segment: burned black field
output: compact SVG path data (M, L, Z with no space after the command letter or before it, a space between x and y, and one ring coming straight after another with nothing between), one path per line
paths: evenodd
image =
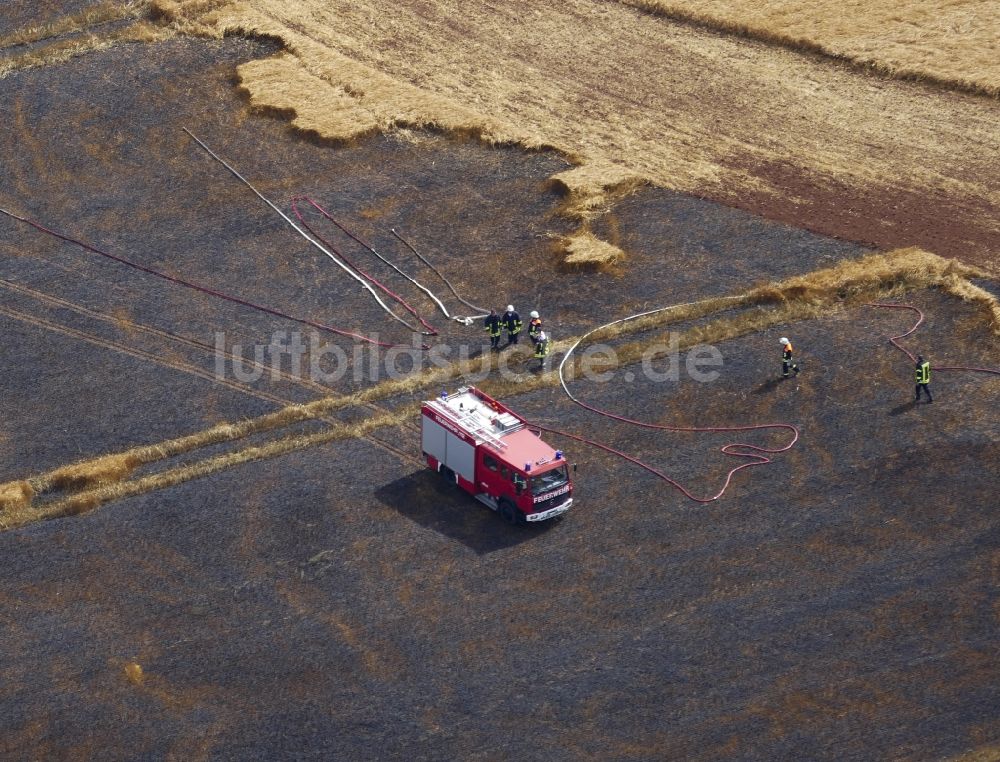
M771 464L739 473L723 499L701 506L629 463L557 438L579 465L574 510L541 528L509 527L469 496L448 489L421 464L416 422L267 459L0 534L3 580L0 590L0 753L9 758L826 759L942 759L997 742L1000 673L995 658L1000 619L999 380L958 372L934 376L935 405L913 406L910 363L885 340L913 323L907 314L855 305L718 343L725 360L718 381L651 383L633 366L618 368L609 383L573 381L574 393L595 404L644 420L682 425L787 422L800 427L802 441ZM236 90L234 66L274 49L234 38L118 48L1 79L0 206L149 267L303 317L400 343L411 335L187 137L184 126L205 140L285 210L290 196L305 193L440 294L445 292L388 231L404 232L476 304L541 309L557 341L642 309L726 294L862 256L868 250L695 198L641 187L594 224L629 256L611 273L562 267L552 242L576 225L559 214L563 199L546 179L567 164L559 156L404 129L342 145L293 133L282 115L253 113ZM371 386L365 377L315 385L286 377L215 380L215 342L248 347L300 326L160 281L1 217L0 222L0 321L4 329L0 480L20 479L71 463ZM657 466L701 495L716 492L733 462L717 449L732 440L781 445L784 433L694 434L645 431L596 417L547 385L504 399L531 420L606 441ZM898 297L923 309L928 321L906 344L944 364L1000 366L1000 348L975 307L932 288ZM385 266L315 219L341 250L412 300L451 344L482 343L482 328L448 323ZM170 467L333 424L307 420L282 430L165 460ZM353 422L437 394L434 387L335 412L333 422ZM787 333L800 349L801 377L780 382L777 337ZM326 337L351 354L351 340Z

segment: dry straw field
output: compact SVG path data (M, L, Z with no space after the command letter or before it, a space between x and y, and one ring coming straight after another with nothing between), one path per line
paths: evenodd
M927 0L919 3L902 0L875 3L856 0L822 0L815 2L788 0L620 0L626 4L714 28L830 55L886 74L927 80L991 95L1000 94L1000 3L990 0Z
M243 65L238 74L254 105L291 114L296 127L339 141L399 125L421 125L529 147L555 146L575 166L556 178L571 192L567 211L583 220L579 234L565 243L572 258L582 262L621 257L621 252L593 245L587 226L621 194L643 182L705 196L828 233L889 247L913 244L984 263L1000 232L1000 178L986 168L997 165L1000 102L944 91L931 98L924 86L868 77L824 59L691 26L666 23L663 17L622 3L543 0L529 5L462 0L394 4L317 0L289 3L267 1L154 0L159 14L179 32L213 35L239 31L277 37L287 46L283 55ZM928 59L941 60L940 72L926 77L960 89L976 76L988 90L997 82L996 21L985 4L944 4L903 12L848 4L770 4L760 24L783 25L782 12L805 23L810 14L828 21L815 27L817 39L832 50L855 28L865 31L866 44L885 53L878 68L905 71ZM947 250L920 217L930 205L940 225L961 229L962 250ZM754 17L753 5L720 2L698 6L727 20L726 7ZM846 201L833 213L827 195L835 191Z
M145 0L129 0L125 2L103 0L78 12L60 16L45 23L17 29L8 34L0 35L0 77L25 69L62 63L80 55L134 42L153 42L165 39L169 32L148 19L150 4Z

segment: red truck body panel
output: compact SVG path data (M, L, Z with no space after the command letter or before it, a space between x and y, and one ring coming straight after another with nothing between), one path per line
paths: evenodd
M516 519L533 522L547 519L564 513L572 505L570 471L562 452L553 448L527 427L526 421L504 405L474 387L466 387L451 395L443 394L439 399L426 401L422 408L422 437L423 451L429 467L454 479L456 484L495 510L512 507Z

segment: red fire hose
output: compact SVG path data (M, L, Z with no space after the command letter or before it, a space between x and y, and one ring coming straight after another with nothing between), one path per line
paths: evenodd
M688 498L699 503L707 503L719 499L725 492L737 471L770 463L772 459L766 456L790 450L798 441L800 434L798 428L789 423L775 423L735 426L681 427L636 420L601 409L580 400L570 392L563 374L565 364L579 345L592 334L608 327L638 319L645 316L699 303L693 302L648 311L617 320L589 331L574 344L562 359L558 371L562 388L571 401L592 412L610 419L650 429L678 432L738 432L776 429L788 431L792 438L784 446L773 448L738 442L725 445L719 450L727 456L748 459L744 463L731 469L727 474L722 487L713 495L706 497L696 496L676 480L637 458L597 441L551 428L532 424L537 428L591 445L622 458L646 470L674 487ZM729 297L736 300L741 297Z
M39 231L116 262L153 276L198 292L278 317L315 328L319 330L351 338L385 348L396 346L392 344L383 342L352 332L335 328L328 325L307 319L296 317L282 311L246 300L218 290L176 277L104 251L82 241L48 228L37 222L1 208L0 213L29 225Z
M791 432L792 438L785 446L777 448L766 448L745 443L730 443L719 449L727 455L751 460L730 470L720 490L710 497L697 497L677 481L650 465L635 457L595 440L537 424L531 424L536 428L592 446L622 458L646 470L674 487L691 500L701 503L711 502L721 497L729 486L735 473L744 469L772 462L767 456L790 450L797 442L800 434L798 428L791 424L776 423L742 426L704 427L678 427L635 420L596 407L580 400L569 391L563 372L565 364L576 349L588 336L607 327L694 303L675 305L630 316L591 330L573 345L562 360L558 369L562 388L571 401L592 412L611 419L651 429L679 432L729 432L774 429L783 429ZM919 309L911 305L871 303L874 307L909 310L916 313L919 319L906 333L890 337L891 343L915 362L917 358L897 341L914 333L924 320L924 315ZM1000 369L968 366L935 366L935 370L952 371L966 371L1000 375Z
M307 196L297 196L292 198L291 205L294 214L304 228L332 252L338 256L359 274L399 304L417 319L426 330L425 335L438 336L437 330L423 318L407 301L357 265L318 233L307 223L299 207L298 202L303 201L315 208L320 214L335 225L353 239L373 251L373 249L355 236L338 222L321 206L314 200Z
M900 304L870 303L865 306L883 308L908 310L916 313L918 318L915 324L905 333L889 338L890 342L898 349L908 356L912 362L916 362L916 356L900 344L898 340L913 334L924 321L924 315L922 311L912 305ZM934 371L962 371L977 372L1000 375L1000 369L963 366L940 366L934 365Z

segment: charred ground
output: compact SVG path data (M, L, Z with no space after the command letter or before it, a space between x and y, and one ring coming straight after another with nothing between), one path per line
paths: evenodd
M1000 479L995 381L938 373L935 406L910 406L910 365L883 338L910 325L900 314L858 307L785 327L802 353L803 376L776 383L776 332L723 342L724 372L715 384L578 383L579 393L612 409L665 423L790 421L803 429L803 443L771 466L742 474L724 500L700 508L623 463L577 447L579 507L542 531L512 530L467 496L446 491L425 468L361 439L322 446L115 503L89 513L0 534L6 583L0 596L3 753L14 756L232 758L248 756L603 759L716 758L941 758L997 740L998 531L993 511ZM866 249L680 194L642 187L601 220L602 233L629 254L616 273L561 268L550 241L572 229L547 179L565 163L559 156L403 131L340 146L294 135L280 117L252 113L234 90L233 67L271 49L231 38L123 48L2 79L1 204L145 264L333 324L405 341L409 336L184 136L186 125L237 165L277 202L306 191L407 268L418 267L387 233L394 226L420 245L473 301L541 307L558 339L642 308L716 295L861 255ZM226 386L212 382L212 354L175 336L212 346L219 329L234 343L259 343L293 326L177 289L2 219L0 232L2 304L4 387L0 478L19 478L75 459L151 442L315 398L324 391L283 380ZM717 449L732 438L643 432L602 422L545 388L509 400L529 418L596 435L648 459L702 493L715 490L728 465ZM941 361L1000 365L1000 351L977 310L935 290L909 296L930 318L912 346ZM412 453L418 440L408 425L380 436ZM436 319L450 342L481 335Z

